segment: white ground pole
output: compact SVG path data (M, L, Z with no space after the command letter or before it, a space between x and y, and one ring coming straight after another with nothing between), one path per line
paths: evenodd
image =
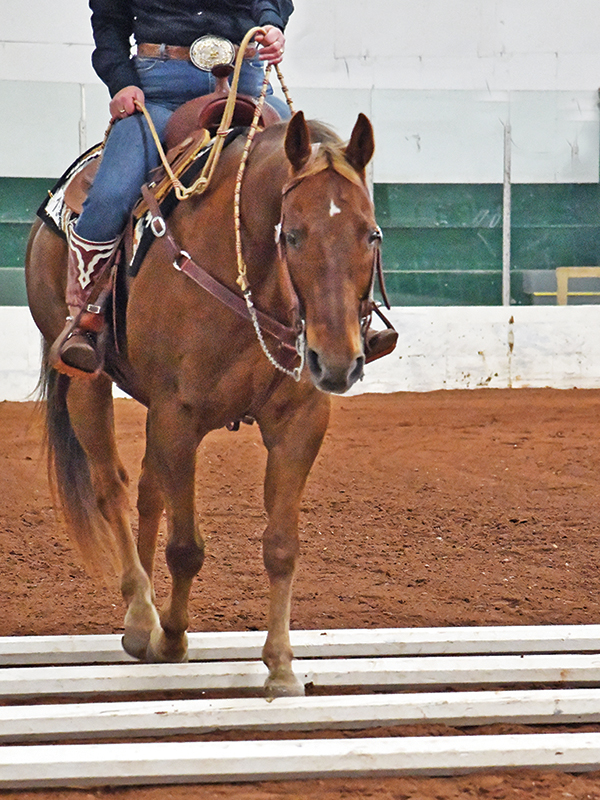
M299 678L325 694L299 698L283 698L270 702L255 696L204 698L203 692L257 693L267 674L259 658L264 632L191 634L191 655L203 660L180 665L140 665L120 656L117 636L0 638L0 695L13 704L0 707L0 789L219 782L339 776L451 775L478 770L525 767L573 771L600 770L600 733L565 733L358 738L317 740L305 739L145 743L144 737L217 733L224 730L259 731L299 731L361 729L433 722L460 727L495 723L544 724L600 724L600 625L316 631L293 631L292 642L299 657L294 666ZM152 700L149 693L192 690L198 697L188 700ZM101 738L121 739L119 744L92 743ZM119 701L120 693L135 694L135 700ZM335 694L348 686L361 694ZM101 692L103 702L92 701Z

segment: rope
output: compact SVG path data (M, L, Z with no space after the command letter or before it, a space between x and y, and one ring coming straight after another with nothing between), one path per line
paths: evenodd
M276 73L282 90L286 99L286 101L292 115L296 112L295 111L291 95L287 86L280 68L278 63L275 67Z
M247 274L247 268L243 258L241 236L241 218L240 214L241 192L242 183L248 157L258 126L258 124L264 103L270 75L271 65L267 65L260 95L257 102L254 115L246 140L236 178L234 193L234 221L238 275L237 282L244 293L248 289Z
M289 370L278 362L269 350L262 334L253 302L251 289L247 277L247 266L244 259L241 236L241 189L247 161L257 129L265 99L270 77L271 65L267 65L260 95L258 99L253 119L246 140L236 178L234 193L234 221L236 252L238 271L237 283L241 289L260 345L266 358L275 368L298 382L304 367L305 351L303 330L299 333L296 344L296 349L300 357L300 365L293 370Z

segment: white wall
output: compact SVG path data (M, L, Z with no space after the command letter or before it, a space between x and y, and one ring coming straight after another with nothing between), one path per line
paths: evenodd
M597 182L599 173L597 88L600 83L600 4L595 0L427 0L417 4L410 0L300 0L290 23L284 73L297 107L330 123L346 137L359 110L367 112L374 122L378 145L374 171L376 182L502 182L503 125L510 120L513 137L513 181L518 182ZM28 0L1 0L0 15L0 105L11 110L11 125L0 125L0 175L56 177L83 147L101 139L107 122L106 95L89 65L92 46L86 0ZM78 127L81 120L86 124L81 136Z
M499 91L522 90L597 91L600 72L600 51L598 47L600 8L596 0L426 0L420 3L409 0L298 0L288 28L289 44L285 62L286 73L293 87L356 88ZM28 0L2 0L0 7L0 73L5 80L66 81L90 84L96 80L88 60L92 44L86 0Z
M392 309L390 320L399 332L399 340L395 352L367 366L365 381L350 393L372 392L421 391L448 389L551 387L559 389L576 388L600 388L600 338L588 334L600 324L600 306L530 306L509 308L499 307L441 308L413 307Z
M425 0L369 0L298 0L289 28L291 44L286 70L295 86L382 88L405 90L468 90L493 92L516 90L597 90L600 71L600 52L598 46L600 9L596 0Z
M561 389L574 388L600 388L600 337L589 335L589 330L600 330L600 306L533 306L506 308L394 308L389 316L399 333L399 343L394 353L367 366L365 379L349 393L354 394L367 392L424 391L448 389L548 387ZM26 308L1 307L0 312L0 400L31 400L38 380L40 359L40 336Z

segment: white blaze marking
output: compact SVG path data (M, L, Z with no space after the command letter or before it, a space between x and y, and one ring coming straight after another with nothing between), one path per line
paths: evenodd
M332 198L331 200L330 207L330 212L329 210L330 217L332 217L336 215L341 213L341 209L337 207L337 206Z
M279 243L281 236L281 232L282 226L281 222L276 225L275 226L275 235L274 237L277 244Z

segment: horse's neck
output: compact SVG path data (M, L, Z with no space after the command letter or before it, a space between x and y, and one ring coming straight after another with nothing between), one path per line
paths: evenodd
M249 157L241 188L241 215L243 228L247 233L247 239L275 257L276 252L275 241L275 232L281 216L282 189L286 181L288 168L282 144L282 135L277 136L267 130L261 133Z

